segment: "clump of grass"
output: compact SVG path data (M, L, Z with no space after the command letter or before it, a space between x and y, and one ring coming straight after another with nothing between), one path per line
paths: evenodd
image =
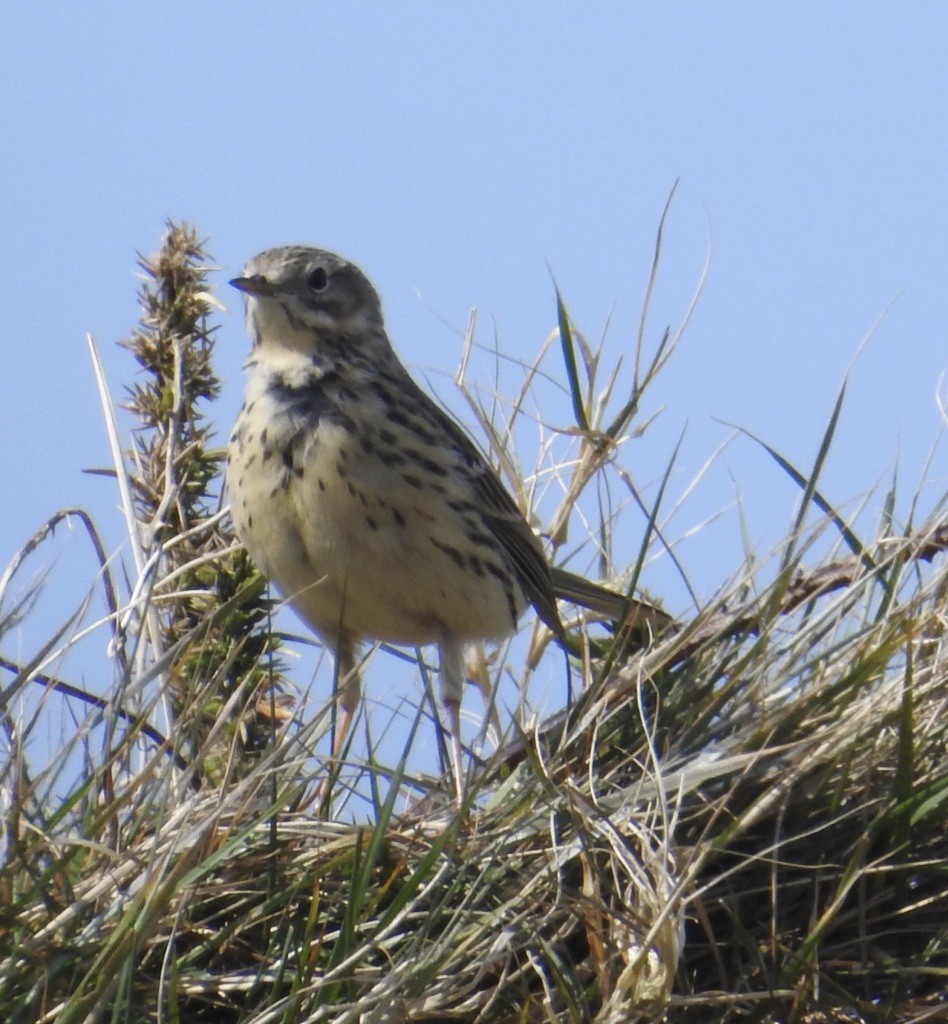
M318 814L302 796L321 767L311 754L327 716L288 702L262 585L218 513L221 451L212 447L202 411L218 392L212 366L214 300L205 282L209 261L192 229L171 224L159 255L143 263L142 322L128 343L144 372L129 393L138 426L126 456L107 401L132 561L127 581L119 579L90 519L75 511L96 551L115 678L103 696L64 679L74 625L53 631L31 658L2 662L8 678L0 713L8 754L4 772L0 1016L15 1022L422 1020L491 1021L890 1021L943 1013L946 971L948 683L944 656L947 524L941 505L929 522L893 527L894 493L886 497L878 537L860 538L820 491L820 473L843 402L834 413L813 467L802 470L771 454L801 489L801 510L770 567L754 562L699 616L652 634L570 619L573 671L583 685L573 705L536 726L518 718L506 743L484 759L462 812L409 766L419 709L395 764L383 764L371 743L361 772L372 812L362 825ZM528 511L544 491L561 497L547 519L553 551L579 555L574 523L581 520L603 571L634 591L645 562L663 541L665 486L630 508L617 495L633 493L620 461L623 443L637 428L643 397L675 350L680 331L667 332L651 348L643 325L630 382L585 340L558 295L556 332L542 358L560 357L576 425L543 443L537 472L524 480L509 440L544 368L538 359L503 418L467 394L500 469ZM38 688L69 701L75 731L63 750L38 758L33 734L49 707L32 708L25 695ZM0 581L0 629L10 634L35 607L11 583L47 540L47 526L16 556ZM524 686L550 641L539 627L521 661L516 646L478 661L486 690L512 669ZM632 513L645 523L645 539L630 565L613 570L613 536Z

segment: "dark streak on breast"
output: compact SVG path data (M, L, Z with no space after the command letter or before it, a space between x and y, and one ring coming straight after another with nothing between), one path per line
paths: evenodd
M356 427L351 416L342 409L339 394L346 390L339 375L331 371L321 375L315 375L300 385L290 385L281 374L272 374L268 379L267 392L273 403L275 413L273 426L280 436L280 448L283 462L287 469L296 472L301 466L301 451L321 424L332 424L352 433Z

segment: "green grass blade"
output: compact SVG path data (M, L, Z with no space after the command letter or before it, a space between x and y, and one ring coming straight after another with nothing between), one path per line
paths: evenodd
M589 431L589 421L584 403L576 356L575 343L569 317L559 288L555 287L558 320L560 339L574 414L577 423L583 431Z

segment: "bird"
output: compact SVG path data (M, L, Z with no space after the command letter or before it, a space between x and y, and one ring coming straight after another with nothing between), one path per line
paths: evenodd
M564 598L621 622L645 622L659 630L668 620L666 613L550 564L539 539L496 472L466 431L413 380L389 342L378 292L356 264L330 251L292 244L267 250L252 258L230 284L244 294L251 350L246 364L245 399L230 436L226 477L235 532L254 562L334 656L339 715L331 754L339 757L363 692L356 653L364 640L403 645L438 645L441 701L446 715L456 802L466 791L459 729L466 645L475 641L500 641L512 635L530 605L561 644L566 637L556 598Z

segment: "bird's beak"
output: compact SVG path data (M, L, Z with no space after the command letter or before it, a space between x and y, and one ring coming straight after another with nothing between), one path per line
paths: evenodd
M237 289L247 294L257 296L270 296L275 294L277 289L268 279L261 275L256 275L249 277L240 277L230 280L230 284Z

